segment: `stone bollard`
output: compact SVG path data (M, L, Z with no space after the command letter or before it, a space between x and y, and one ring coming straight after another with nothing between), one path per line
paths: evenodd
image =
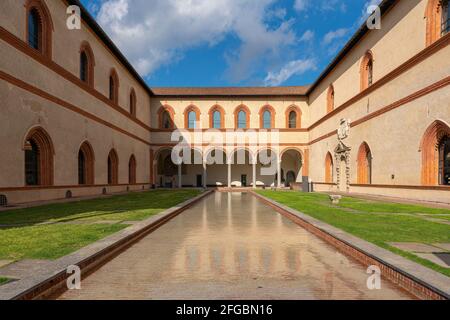
M338 195L330 195L330 200L333 202L331 203L335 205L339 204L339 203L342 198L342 196Z

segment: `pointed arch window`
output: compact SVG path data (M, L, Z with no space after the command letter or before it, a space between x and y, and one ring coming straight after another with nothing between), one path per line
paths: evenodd
M425 13L426 21L426 45L429 46L443 36L450 32L450 25L449 0L428 0L427 8Z
M286 122L286 128L293 129L300 129L301 127L301 113L302 115L300 108L297 106L293 105L288 108L287 108L285 112Z
M334 103L335 97L335 93L333 84L332 86L331 84L328 90L327 97L327 113L329 113L333 111L334 109L335 101Z
M209 109L209 127L212 128L217 129L221 129L225 127L224 120L225 112L223 108L219 105L215 105Z
M360 147L359 149L358 156L358 173L357 171L358 177L357 175L358 184L371 184L372 182L372 153L368 145L364 142Z
M444 0L442 3L442 16L441 21L442 19L441 30L441 36L443 36L450 32L450 11L449 0Z
M439 146L439 180L440 184L445 185L450 185L450 136L445 136L442 140Z
M130 113L133 117L136 117L136 95L134 89L132 89L130 93L129 99L129 103Z
M39 52L47 58L51 58L51 50L53 25L49 11L44 1L36 0L26 0L25 4L26 12L26 41L29 46Z
M84 41L81 45L80 52L80 80L86 83L90 86L93 86L94 82L94 68L95 64L93 52L88 42Z
M246 120L247 116L245 111L241 110L238 115L238 128L243 129L247 128L247 122Z
M373 74L374 68L373 56L371 52L369 51L368 51L363 58L361 64L360 76L361 78L361 91L366 89L373 84L374 80Z
M31 186L46 186L53 185L53 162L54 150L52 142L48 134L41 128L36 128L31 131L26 138L24 147L25 157L25 184Z
M78 183L81 185L94 185L94 155L93 150L91 146L88 142L84 142L81 146L79 150L78 157Z
M118 91L119 86L119 82L117 74L115 70L112 70L109 79L109 99L116 104L118 104L118 99L119 89Z
M333 160L332 156L330 152L328 152L326 156L325 163L325 182L328 183L332 183L333 181L333 175L334 169L333 164Z
M200 119L200 111L196 106L192 105L188 107L187 107L184 113L185 121L185 128L190 129L197 129L199 125Z
M118 184L118 157L116 152L113 148L113 150L111 150L108 156L108 164L107 162L108 169L108 173L107 171L108 177L108 183L109 185L113 185Z
M37 50L40 50L42 46L42 28L39 15L38 10L34 8L32 9L31 9L28 15L28 44L33 48Z
M130 158L129 163L128 170L129 168L129 184L136 184L136 171L137 165L136 160L134 155L133 154Z

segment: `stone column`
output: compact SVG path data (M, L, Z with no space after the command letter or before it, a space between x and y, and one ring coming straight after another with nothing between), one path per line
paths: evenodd
M205 162L203 165L203 188L205 188L206 190L207 186L207 166Z
M278 158L277 163L277 188L281 188L281 160L282 159Z
M228 176L227 174L228 181L227 179L228 183L228 188L231 188L231 168L232 170L231 166L231 162L230 161L227 165L228 169Z
M254 163L256 162L252 163L252 165L253 173L252 171L253 177L253 188L256 189L256 163Z

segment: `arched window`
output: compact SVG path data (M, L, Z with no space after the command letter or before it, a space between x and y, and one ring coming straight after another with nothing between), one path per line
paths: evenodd
M420 148L422 155L422 184L430 186L441 184L449 184L449 150L450 128L448 125L441 121L437 120L430 125L423 136Z
M218 129L222 127L221 124L222 122L221 117L221 113L218 111L214 111L213 116L213 128Z
M137 166L135 157L133 154L130 158L129 163L128 170L129 168L129 184L136 184L136 170Z
M130 113L133 117L136 117L136 95L134 89L132 89L130 93L129 99L129 103Z
M449 0L444 0L442 3L442 17L441 22L442 20L441 31L441 36L443 36L450 32L450 9Z
M240 105L240 106L236 108L234 113L235 121L235 128L238 129L247 129L249 125L250 119L250 110L244 105Z
M162 129L173 129L174 127L174 113L175 115L173 108L167 105L163 105L165 106L161 106L158 112L159 124L159 128Z
M327 99L327 113L329 113L334 110L334 102L335 94L333 85L330 85L329 90L328 88Z
M81 185L94 185L94 154L93 150L91 146L88 142L84 142L81 146L79 150L78 157L78 183Z
M30 47L38 51L46 57L51 58L51 43L53 25L52 23L50 14L44 2L39 0L27 0L25 4L26 12L26 41Z
M196 119L197 117L195 111L190 111L188 114L188 128L191 129L195 129L196 127Z
M247 122L246 120L247 116L245 111L241 110L238 115L238 128L243 129L247 128Z
M330 152L328 152L326 156L325 163L325 182L328 183L332 183L333 181L333 171L334 173L333 164L333 160L332 156Z
M361 64L360 77L361 75L361 91L366 89L373 84L373 56L371 52L367 50L367 52L363 58Z
M115 70L113 69L111 72L109 79L109 99L116 104L118 104L118 92L119 82L117 74Z
M370 149L368 145L364 142L360 147L358 153L358 169L357 176L358 184L371 184L372 182L372 154Z
M47 186L53 184L53 160L54 150L53 145L49 136L42 128L36 128L30 131L25 141L24 149L25 153L25 184L31 186Z
M28 44L33 48L39 51L42 47L42 28L39 14L36 8L34 8L29 11L28 18Z
M116 152L113 148L109 153L108 158L108 183L109 185L113 185L118 184L118 157Z
M94 82L94 68L95 64L93 52L89 44L86 41L82 43L80 50L80 80L86 83L91 86L93 86Z
M219 129L223 128L225 127L224 122L224 117L225 113L223 108L218 105L214 105L209 111L209 120L210 118L209 124L210 128Z
M263 114L263 128L265 129L269 129L273 126L271 126L272 121L272 117L270 111L266 110Z
M267 129L274 128L275 126L275 112L274 108L269 105L265 105L267 106L262 107L259 113L260 121L260 128Z
M195 106L192 105L187 108L186 109L184 113L185 119L185 128L190 129L197 129L200 121L200 110Z
M81 52L80 57L80 79L84 82L88 82L88 58L85 52Z
M450 136L445 136L447 137L443 138L439 146L439 178L440 184L445 185L450 185Z
M450 16L449 11L449 0L428 0L428 3L425 15L426 17L426 45L429 46L450 31L450 22L449 20Z
M285 113L286 117L286 128L293 129L297 129L301 128L301 114L302 114L300 109L298 106L292 105L287 109Z

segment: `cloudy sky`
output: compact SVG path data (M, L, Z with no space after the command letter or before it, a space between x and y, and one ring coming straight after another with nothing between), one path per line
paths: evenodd
M138 71L151 86L270 86L303 85L312 83L320 73L364 21L368 6L381 0L81 0L82 2Z

